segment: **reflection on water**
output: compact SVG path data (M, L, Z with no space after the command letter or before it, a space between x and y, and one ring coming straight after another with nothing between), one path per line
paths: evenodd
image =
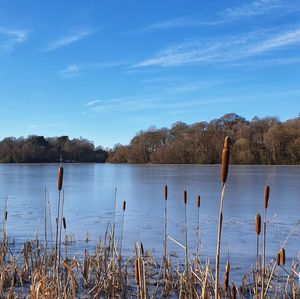
M107 224L113 217L114 189L117 188L117 237L120 233L122 200L127 200L124 234L124 251L130 254L136 240L141 240L146 248L153 248L158 256L162 254L164 200L163 196L164 184L169 185L168 216L168 227L169 235L184 244L183 192L186 188L188 195L189 246L192 252L196 245L197 206L196 201L197 193L201 194L200 222L201 236L201 253L214 261L220 194L220 165L122 165L100 164L66 164L64 181L65 209L68 231L73 233L78 241L77 247L93 246L105 232ZM231 166L226 189L223 214L224 219L223 226L221 258L224 260L229 251L233 271L239 272L249 268L255 261L255 241L254 218L258 210L262 215L263 197L263 189L267 179L271 188L268 213L267 255L272 258L292 227L300 219L300 167L292 166ZM16 239L17 243L33 238L35 232L43 239L44 191L45 187L49 190L53 216L57 200L57 164L16 164L8 165L0 164L0 196L2 200L0 212L4 209L4 198L8 195L8 234ZM286 248L288 257L297 258L299 248L300 230L298 227L288 241ZM182 249L174 244L168 243L169 251L175 250L180 256ZM91 241L88 245L84 242L88 231Z

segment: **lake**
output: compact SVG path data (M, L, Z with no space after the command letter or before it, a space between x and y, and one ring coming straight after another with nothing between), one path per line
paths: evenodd
M88 247L93 249L99 238L103 238L108 222L112 220L113 214L115 187L117 190L116 237L120 236L122 213L122 201L126 199L127 205L125 214L124 235L123 245L125 254L131 255L136 240L142 241L146 249L154 249L156 256L160 258L163 251L163 242L164 184L169 186L168 213L168 234L179 242L184 243L184 215L183 192L187 190L188 198L187 207L189 248L193 253L196 245L197 208L196 201L197 193L201 195L200 219L201 241L200 255L211 258L212 265L215 260L218 215L221 189L220 176L220 165L135 165L103 164L64 164L64 179L65 215L67 223L67 232L75 234L76 242L73 251ZM267 252L268 259L273 258L293 226L300 218L300 166L236 166L230 165L224 200L221 259L224 264L228 253L231 261L231 275L239 277L255 264L256 240L254 225L254 217L258 210L263 216L263 190L267 180L271 188L268 211ZM53 223L55 218L57 201L57 164L0 164L0 194L1 198L0 213L3 213L5 199L8 195L8 218L7 229L10 239L15 238L16 246L38 234L43 241L44 189L48 188L52 207ZM288 260L297 259L300 247L300 230L297 226L285 246ZM168 251L176 251L180 257L184 254L183 249L169 240ZM88 233L90 242L84 242Z

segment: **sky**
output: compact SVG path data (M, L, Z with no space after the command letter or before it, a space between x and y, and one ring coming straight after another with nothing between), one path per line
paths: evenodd
M56 0L32 1L0 0L0 139L9 136L45 135L45 137L67 135L71 138L83 137L93 141L95 146L112 147L116 143L127 144L138 131L154 127L169 127L177 121L182 121L188 124L215 119L227 113L234 112L250 120L254 117L276 116L282 121L297 117L300 111L300 0L245 0L241 1L173 0L93 0Z

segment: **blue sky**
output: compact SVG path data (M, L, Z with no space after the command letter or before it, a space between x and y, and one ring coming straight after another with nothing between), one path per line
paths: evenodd
M0 0L0 138L7 136L26 136L30 134L49 136L68 135L73 138L82 136L94 141L95 145L110 147L117 143L127 144L137 131L151 127L168 127L178 120L189 123L217 118L228 112L235 112L249 119L271 115L279 117L281 121L298 116L300 107L300 0L217 1L161 0L143 1L139 0L75 1L30 1Z

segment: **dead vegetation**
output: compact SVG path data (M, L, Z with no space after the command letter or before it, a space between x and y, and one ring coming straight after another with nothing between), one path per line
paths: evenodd
M188 224L186 206L188 195L186 190L183 195L185 245L180 243L168 235L167 224L168 186L164 187L164 217L163 256L158 260L151 250L146 250L141 242L137 242L130 256L123 255L122 243L124 237L123 228L126 221L126 201L122 201L122 218L120 242L117 243L115 233L115 215L117 207L117 190L115 190L115 200L112 226L108 225L107 231L103 239L99 241L95 250L90 253L86 248L81 256L71 256L68 252L68 247L74 238L66 235L67 224L63 210L64 201L63 186L63 168L60 164L58 175L58 194L55 230L53 235L51 220L51 210L49 198L45 191L45 214L44 239L42 243L38 239L24 243L17 254L10 249L13 245L8 242L6 224L8 220L7 199L5 203L0 248L0 298L40 298L44 299L61 298L137 298L141 299L154 298L263 298L300 298L300 271L298 262L294 261L290 267L286 268L286 258L285 241L272 261L266 261L265 252L266 244L265 237L267 228L266 211L268 204L270 189L268 185L265 190L263 206L264 210L262 259L259 263L259 237L261 230L261 215L256 214L253 233L257 235L256 258L255 268L246 273L240 282L231 282L230 277L230 266L229 255L226 262L225 269L220 269L219 265L221 246L221 235L223 216L223 208L225 193L225 184L228 172L229 158L229 140L225 139L223 154L223 162L221 172L221 196L216 261L216 267L212 267L209 259L202 256L199 250L200 229L199 224L200 194L197 196L195 206L198 210L196 252L192 251L187 245ZM168 252L168 242L175 242L182 251L182 255L178 257ZM223 279L223 284L219 283L221 275ZM64 230L64 237L62 242L62 230ZM293 228L287 239L300 221Z

